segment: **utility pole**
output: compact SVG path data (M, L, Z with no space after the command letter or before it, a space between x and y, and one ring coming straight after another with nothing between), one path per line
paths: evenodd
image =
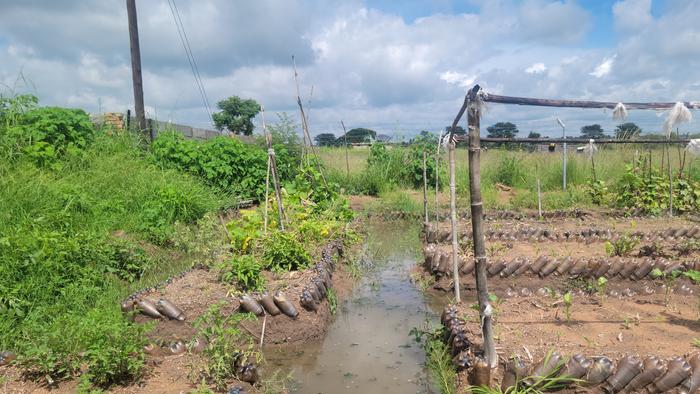
M137 123L140 131L145 133L147 129L144 106L143 87L141 69L140 49L139 42L136 5L134 0L126 0L130 41L130 46L132 69L132 76L134 95L134 103ZM151 141L153 140L152 130L148 135Z

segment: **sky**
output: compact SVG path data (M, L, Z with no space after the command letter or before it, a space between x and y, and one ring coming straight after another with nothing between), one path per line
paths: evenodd
M341 135L341 119L348 128L367 127L398 138L408 138L421 130L437 131L452 123L467 90L477 83L490 93L527 97L613 101L694 101L700 99L700 0L567 0L563 1L541 0L359 0L337 1L309 0L176 0L209 101L213 104L232 95L254 99L265 106L267 122L275 122L275 113L287 112L293 119L299 119L291 57L295 56L300 79L301 96L309 114L311 135L329 132ZM83 108L91 113L124 112L133 105L126 5L124 0L23 0L0 0L0 94L34 93L42 104ZM137 0L145 101L148 117L206 128L212 126L181 44L167 0ZM616 126L610 111L524 107L489 104L482 120L483 127L499 121L515 122L524 137L531 131L553 136L562 134L555 118L562 118L568 135L578 135L581 126L598 122L609 133ZM631 111L628 119L650 132L660 129L666 114L649 111ZM700 124L695 120L680 126L680 132L697 132Z

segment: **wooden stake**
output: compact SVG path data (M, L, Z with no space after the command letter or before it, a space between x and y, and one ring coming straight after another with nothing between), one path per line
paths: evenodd
M486 265L485 240L483 229L483 205L481 193L480 166L480 110L478 100L480 87L477 85L469 91L467 98L468 102L469 160L469 171L471 202L471 214L474 254L476 262L476 284L482 330L485 357L491 368L495 368L499 365L493 337L492 322L492 308L489 300Z
M669 181L669 217L673 217L673 186L672 181L673 183L672 171L670 159L670 150L668 145L666 145L666 152L667 162Z
M442 135L438 134L438 141L437 145L435 158L436 162L435 175L435 219L436 223L439 222L439 166L440 150L441 140L441 136Z
M344 135L345 158L346 160L346 175L349 180L350 175L349 164L348 150L347 137L347 133L346 128L343 121L341 119L341 124L343 129Z
M424 148L423 153L423 196L425 224L429 223L428 210L427 187L427 179L426 156L426 152Z
M285 217L283 207L281 192L281 188L277 169L275 153L272 144L272 140L271 136L267 130L264 115L264 108L261 104L260 108L264 134L265 134L268 148L268 159L270 163L270 167L273 178L273 184L275 191L278 209L279 222L281 231L285 231Z
M456 205L455 165L455 144L450 140L448 152L449 154L450 182L450 214L452 230L452 253L453 275L455 302L461 303L459 273L458 242L459 236L457 232Z
M537 187L538 203L538 207L539 219L542 219L542 211L541 192L541 188L540 179L538 176L537 181Z
M265 185L265 196L264 219L264 234L267 234L268 226L268 221L269 199L269 182L271 167L270 155L268 155L267 162L266 182Z

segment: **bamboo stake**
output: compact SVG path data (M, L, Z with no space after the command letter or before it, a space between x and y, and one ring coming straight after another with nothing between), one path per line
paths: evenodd
M267 167L266 177L265 190L265 196L264 219L264 234L267 234L268 226L268 221L269 199L269 180L270 176L271 166L270 156L268 154Z
M341 124L343 129L344 135L344 139L346 168L346 175L349 180L350 174L349 165L348 150L347 137L347 133L346 128L343 121L341 119Z
M264 133L265 133L268 149L268 159L270 163L271 172L273 177L273 185L275 189L278 210L280 229L281 231L285 231L285 218L282 200L280 183L277 170L276 159L274 150L272 146L272 139L267 129L264 116L264 108L261 104L261 115Z
M439 222L439 169L440 147L442 138L440 134L438 134L438 141L436 149L436 154L435 158L436 162L435 175L435 219L436 223Z
M425 223L429 223L428 210L427 186L427 179L426 156L426 152L424 148L423 153L423 196Z
M666 151L667 162L669 181L669 217L673 217L673 186L672 181L673 183L672 171L670 157L670 150L668 145L666 145Z
M538 209L539 219L542 219L542 209L541 192L541 188L540 179L538 176L537 180L537 184L538 204Z
M297 70L294 56L292 56L293 65L294 71L294 77L296 86L297 94L297 103L299 107L301 115L302 121L302 129L306 139L308 139L310 149L313 155L317 158L316 162L318 170L321 176L321 177L325 187L327 184L325 177L322 170L319 157L316 152L314 147L312 141L308 127L308 120L304 110L300 95ZM308 157L307 162L308 164Z
M457 232L456 205L455 167L455 144L450 140L448 151L449 155L450 181L450 214L452 230L452 253L453 275L455 302L459 303L461 302L460 291L458 259L458 242L459 236Z
M483 229L483 205L481 193L480 164L480 110L478 101L478 95L480 88L477 84L467 95L468 106L469 154L469 171L471 202L471 215L474 253L476 266L476 284L483 338L484 350L486 359L491 368L495 368L499 365L493 337L492 322L492 308L489 301L486 266L485 239Z

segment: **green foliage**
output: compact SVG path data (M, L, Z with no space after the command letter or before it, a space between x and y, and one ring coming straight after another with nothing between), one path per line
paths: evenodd
M315 136L314 140L318 146L334 146L338 144L335 135L332 133L322 133Z
M236 371L234 365L236 360L241 357L245 359L255 355L250 338L245 336L237 326L242 320L252 318L247 314L236 313L232 314L223 312L224 302L212 306L193 323L199 336L203 337L207 344L203 352L208 359L207 364L200 371L200 375L208 382L216 386L217 390L223 390L226 386L227 380L235 376ZM249 338L246 350L241 349L240 344L245 342L245 338Z
M639 240L628 235L623 235L615 241L605 241L605 251L608 256L628 256L638 244Z
M0 130L7 145L12 146L16 152L22 152L29 158L40 166L47 166L56 164L57 159L67 154L76 155L90 143L94 136L94 129L87 113L81 110L52 107L31 108L25 112L9 114L13 119L10 125ZM30 105L36 101L28 100L27 104L13 104L9 107Z
M229 261L219 264L218 268L220 271L220 279L225 282L235 282L243 289L249 291L260 291L264 289L265 285L265 277L261 274L263 267L254 256L249 255L233 256Z
M565 313L567 322L571 322L571 308L573 304L572 294L571 291L567 291L563 296L563 302L565 309Z
M252 120L260 111L260 106L255 100L249 99L242 99L237 96L232 96L217 103L217 107L222 111L212 114L214 125L218 130L226 129L236 134L250 135L253 133L254 127Z
M642 133L642 129L634 123L629 122L618 125L614 131L616 139L632 139L637 137Z
M14 161L0 161L0 252L0 348L16 351L21 366L38 378L62 379L82 373L83 383L105 386L138 378L143 365L143 333L148 327L127 322L119 309L119 303L134 287L162 279L183 264L158 257L163 250L143 242L153 236L143 223L157 223L170 234L177 220L194 221L205 211L215 210L224 204L212 191L194 178L175 171L163 170L149 163L137 137L130 134L115 136L96 134L80 155L66 155L55 158L62 171L35 165L33 158L18 155Z
M492 177L495 182L510 186L522 185L524 182L524 172L522 164L515 156L504 156L500 161Z
M275 271L295 271L307 268L311 264L311 260L310 256L301 243L292 234L281 232L274 232L263 241L263 259L266 268Z
M596 290L600 298L600 304L603 305L604 300L606 293L606 288L608 280L604 277L600 276L596 281Z
M299 136L298 128L294 121L285 113L277 114L278 118L278 122L267 125L267 129L272 138L272 142L275 152L277 160L277 168L281 179L292 179L296 174L297 169L301 165L302 147L302 142ZM262 147L266 153L267 150L267 144L263 135L258 138L258 145Z
M662 271L658 268L654 268L650 273L651 277L657 279L662 279L665 285L664 291L665 295L664 300L664 304L668 305L670 301L671 292L677 279L681 274L685 274L688 277L692 277L683 272L678 270L667 272Z
M646 175L632 165L626 165L626 172L618 184L617 190L616 205L622 208L639 208L650 214L658 215L668 209L669 182L668 177L660 174L656 170L652 170ZM675 212L692 212L700 209L700 183L691 180L675 177L673 187L673 207Z
M432 381L439 389L442 394L454 394L456 389L457 377L457 373L452 361L450 350L442 340L444 328L430 328L426 322L426 327L422 328L413 327L408 335L412 335L417 343L421 344L425 351L426 357L426 364Z
M328 288L327 291L327 297L329 305L329 309L332 315L335 315L337 310L337 297L333 288Z
M516 125L510 122L499 122L491 126L487 127L488 137L495 138L514 138L519 131Z
M340 136L338 139L338 143L344 143L347 138L347 144L356 143L365 143L370 142L376 139L377 133L373 130L368 129L364 128L354 128L346 132L345 136Z
M581 127L580 131L581 135L580 134L581 138L596 139L600 139L607 138L602 127L598 124L591 124L593 125L588 125Z
M152 145L152 151L156 161L167 167L173 167L197 176L226 193L230 193L245 198L255 198L259 200L264 194L264 189L267 167L267 157L266 152L258 146L245 144L235 138L219 137L203 142L185 139L181 134L174 132L160 133Z
M606 205L610 202L611 196L604 180L598 180L590 179L588 184L586 186L586 190L591 199L594 204L601 205Z

